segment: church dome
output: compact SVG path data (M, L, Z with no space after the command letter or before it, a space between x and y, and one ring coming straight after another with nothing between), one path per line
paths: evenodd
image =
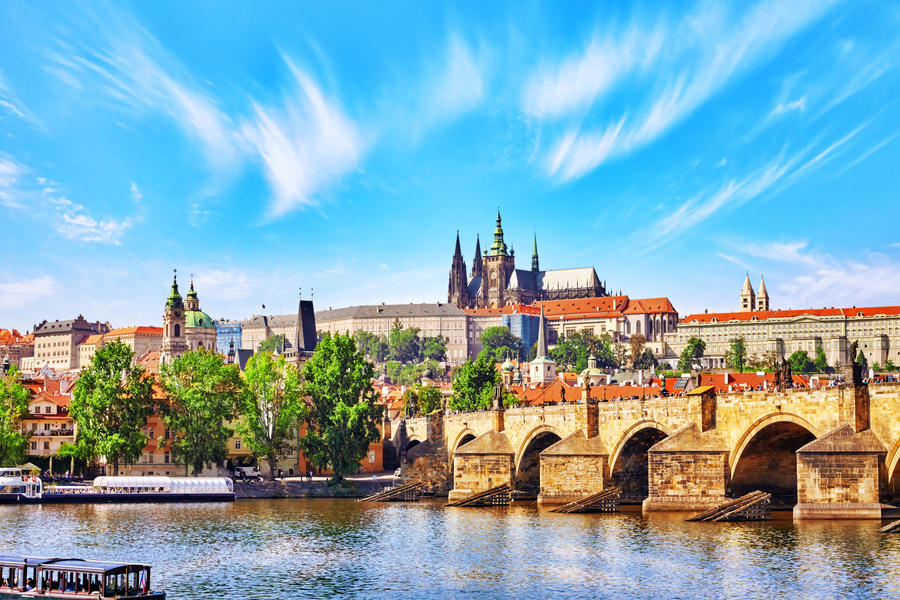
M187 310L185 313L185 328L196 328L215 329L215 325L211 317L204 312L199 310Z
M514 370L514 366L512 362L511 362L508 357L504 363L503 363L501 367L502 371L507 372L511 372Z

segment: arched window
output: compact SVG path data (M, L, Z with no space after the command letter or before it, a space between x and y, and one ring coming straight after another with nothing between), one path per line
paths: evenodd
M198 342L197 347L199 349L203 349L204 347L202 342Z
M174 327L174 337L180 337L180 326L179 324L175 324Z
M641 333L641 322L639 321L637 321L635 326L635 330L637 334Z

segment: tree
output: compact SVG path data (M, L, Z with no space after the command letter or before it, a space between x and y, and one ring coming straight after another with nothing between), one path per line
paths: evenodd
M806 351L798 350L789 356L787 360L791 367L791 370L796 373L808 373L815 370L815 366L813 362Z
M500 374L488 352L482 351L474 361L470 358L459 368L453 381L453 393L449 401L450 409L461 411L472 411L491 407L494 388L500 381Z
M448 338L440 336L425 338L423 345L423 352L424 358L436 361L442 361L446 359L446 353Z
M387 357L389 347L386 339L382 336L376 335L362 330L358 330L354 333L353 337L358 349L364 353L370 361L383 363Z
M0 466L15 466L21 464L25 458L29 434L22 432L22 420L28 415L29 399L29 391L18 381L18 373L14 365L5 376L0 377Z
M886 371L891 372L896 370L897 366L889 359L885 362L884 369Z
M129 347L116 340L96 351L89 366L82 371L76 383L68 412L78 426L76 443L60 450L59 456L73 456L91 461L97 456L104 456L113 466L113 474L118 475L119 459L131 464L138 459L146 446L147 438L142 431L152 410L153 404L152 379L141 367L132 365L133 353Z
M880 363L876 362L874 363L873 364L873 369L876 373L881 371Z
M586 368L589 357L593 355L597 361L598 368L609 368L617 365L616 357L611 338L605 334L599 337L591 333L581 332L574 332L568 336L562 337L558 340L557 344L550 352L551 358L560 365L571 368L578 372L582 371Z
M644 348L639 358L634 364L634 369L653 369L658 365L658 361L652 352L649 348Z
M681 355L677 366L677 370L684 372L693 370L695 365L699 366L700 361L705 352L705 342L701 339L692 336L688 341Z
M518 358L521 352L522 344L522 340L518 337L512 334L508 328L503 326L495 326L486 329L481 335L480 338L484 351L488 353L494 363L505 360L506 354L510 354L512 358Z
M816 357L814 361L815 370L820 373L824 373L828 371L828 367L827 358L823 349L821 346L816 346Z
M318 468L331 468L336 479L346 474L355 472L368 450L369 443L378 441L380 435L376 425L384 411L375 403L377 395L371 384L374 374L374 367L357 348L350 336L325 334L309 361L303 366L304 392L309 396L303 417L307 425L307 431L300 441L300 445L312 464Z
M612 347L613 354L616 365L621 367L625 367L629 358L628 347L624 344L620 342L616 342Z
M245 443L255 455L266 458L270 468L270 476L274 481L277 464L277 457L285 450L295 431L304 406L299 372L296 367L286 362L282 355L275 359L270 353L260 353L250 358L245 368L243 385L239 403L241 419L237 424L237 430Z
M634 369L639 369L638 363L641 358L646 342L646 337L640 333L635 333L630 337L629 344Z
M424 386L417 384L407 390L404 396L404 403L406 410L406 414L410 416L420 416L429 414L441 408L442 404L441 393L439 388L432 386Z
M270 352L275 352L282 353L287 346L287 340L286 336L279 334L275 334L270 336L260 343L257 349L257 353Z
M420 330L417 328L402 328L398 320L395 320L393 327L388 338L388 357L393 360L403 363L412 363L420 361L421 349L420 340L418 336Z
M866 358L862 350L859 350L856 358L855 362L860 365L862 371L864 372L868 370L868 363Z
M227 444L234 431L227 424L235 418L243 385L237 365L226 365L220 355L210 350L201 349L186 353L161 368L161 382L166 395L166 400L161 409L162 420L172 434L171 448L175 457L183 461L186 468L191 467L195 476L208 464L223 465L227 455Z
M742 373L747 357L747 352L744 337L738 337L730 340L730 347L726 358L729 365L734 369Z
M532 361L536 358L537 348L537 342L535 342L528 351L525 360L530 363Z

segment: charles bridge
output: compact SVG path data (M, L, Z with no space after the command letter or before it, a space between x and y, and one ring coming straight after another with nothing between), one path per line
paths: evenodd
M623 502L642 502L644 511L701 510L757 489L773 493L773 503L793 507L796 518L880 518L884 503L900 501L900 384L859 384L820 388L757 391L717 395L712 388L699 388L684 396L591 403L584 394L580 403L450 414L438 413L392 423L393 441L405 480L420 480L453 500L506 483L523 493L536 495L539 503L565 503L615 485L623 491Z

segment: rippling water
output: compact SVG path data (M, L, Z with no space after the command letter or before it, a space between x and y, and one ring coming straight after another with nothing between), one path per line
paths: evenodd
M778 598L900 598L900 535L878 534L879 522L816 522L794 525L789 518L762 523L736 524L685 523L683 514L641 516L638 512L594 515L554 515L527 505L508 508L444 509L439 501L413 504L358 504L351 500L260 500L211 505L112 505L0 507L0 553L21 553L142 562L154 565L154 587L164 587L170 599L249 598L253 599L304 598Z

